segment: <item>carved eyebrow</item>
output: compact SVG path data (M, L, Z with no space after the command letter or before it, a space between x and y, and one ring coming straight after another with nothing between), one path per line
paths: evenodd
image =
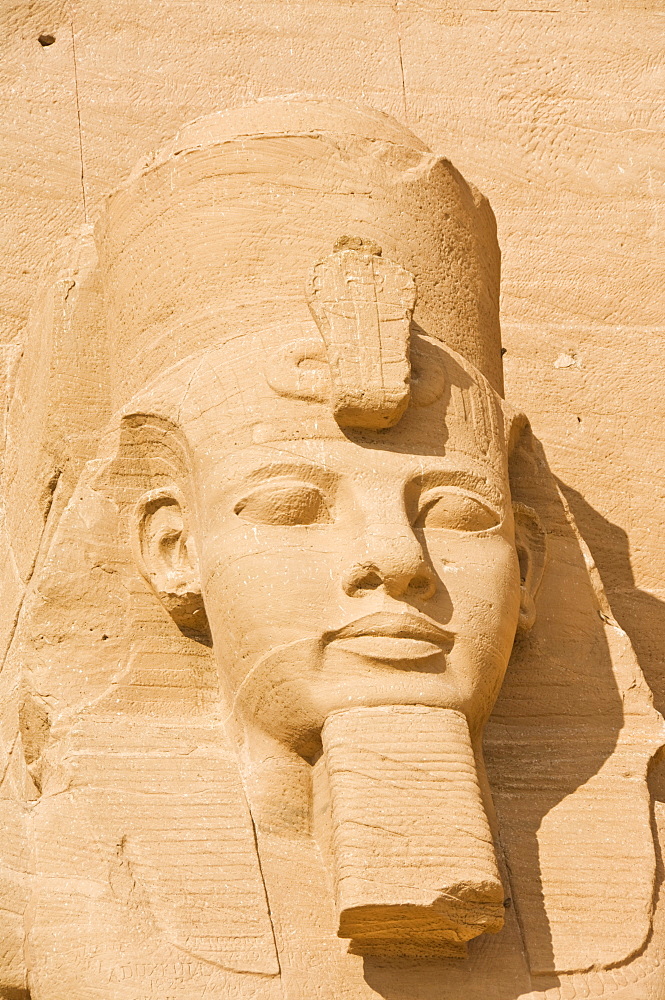
M453 486L475 493L499 509L504 507L507 501L507 496L486 479L466 470L434 468L427 470L422 470L410 480L409 486L414 486L422 492L437 487Z
M249 486L260 484L275 478L281 478L290 477L326 486L331 485L339 479L339 475L328 468L310 460L299 457L291 461L278 460L274 461L264 461L260 465L235 467L232 474L236 485L242 480L244 485Z

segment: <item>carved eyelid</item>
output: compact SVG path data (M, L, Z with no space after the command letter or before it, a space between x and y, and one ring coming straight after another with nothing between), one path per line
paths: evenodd
M433 500L448 494L465 497L475 501L498 515L495 505L489 498L472 490L452 484L443 484L430 487L422 491L420 495L419 508L420 510Z
M420 474L412 479L406 488L410 491L418 490L418 507L420 508L422 498L437 490L454 492L471 497L489 508L502 518L505 510L507 501L501 490L484 478L471 472L454 470L434 469Z
M425 489L420 495L413 523L417 524L420 518L440 499L448 495L452 495L470 500L477 504L480 510L484 510L494 518L495 523L477 528L456 528L442 529L472 534L490 531L499 527L503 521L504 515L499 507L487 497L472 490L452 484L442 484Z
M237 512L241 504L245 504L253 497L264 493L268 494L273 490L278 491L290 488L304 488L320 494L323 498L323 489L317 483L294 476L277 476L250 484L239 499L234 503L234 511Z
M260 524L290 526L309 526L319 524L328 524L332 521L330 505L326 497L326 491L315 483L291 476L280 476L267 479L244 492L243 496L234 504L233 510L235 515L243 520ZM282 506L285 499L288 506Z
M236 513L238 505L262 487L277 488L287 485L310 486L319 490L328 501L332 499L340 478L338 474L317 463L283 461L285 462L267 462L261 465L243 469L230 470L231 480L231 490L225 495L233 497L232 508Z

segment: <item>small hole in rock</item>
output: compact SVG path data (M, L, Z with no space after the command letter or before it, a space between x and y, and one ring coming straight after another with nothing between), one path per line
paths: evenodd
M104 634L103 633L102 637L101 637L103 641L108 639L108 635Z
M502 357L507 353L507 348L503 347L502 347L500 352Z
M44 47L52 45L56 40L54 36L50 34L41 34L38 38L39 43Z
M577 415L577 419L578 423L581 423L582 422L582 418L578 416Z

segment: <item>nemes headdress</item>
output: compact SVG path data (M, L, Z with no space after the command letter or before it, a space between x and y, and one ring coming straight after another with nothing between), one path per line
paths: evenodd
M592 560L528 426L504 404L498 315L499 253L491 208L447 160L437 157L400 123L367 107L307 98L280 98L211 116L188 125L111 196L93 235L89 230L49 273L33 313L9 411L4 481L6 539L15 540L19 559L6 588L8 656L2 675L5 795L0 804L8 836L0 903L2 937L19 957L25 936L64 996L87 992L134 1000L146 990L122 969L174 968L185 959L206 992L242 972L260 1000L280 970L250 820L208 648L183 635L153 596L135 566L128 537L128 516L139 496L164 477L187 474L187 454L176 433L178 413L149 413L144 389L207 348L218 350L238 365L237 343L255 344L272 393L326 404L340 427L387 429L442 390L435 359L421 345L440 344L474 375L494 404L476 424L510 452L513 499L535 509L549 535L549 551L534 629L516 643L504 687L486 731L485 752L510 887L532 974L543 990L589 969L611 970L636 955L632 976L646 977L657 960L650 937L656 870L645 776L649 759L663 742L663 729L628 640L613 619ZM80 961L58 965L58 935L76 940ZM137 473L129 458L138 433L152 460ZM23 989L19 958L8 988Z

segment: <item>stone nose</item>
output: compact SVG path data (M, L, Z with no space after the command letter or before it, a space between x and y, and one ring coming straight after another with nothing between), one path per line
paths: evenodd
M364 536L360 556L344 575L343 590L350 596L358 597L382 587L393 598L410 597L426 601L434 595L436 588L434 573L426 561L421 545L413 532L403 525L382 525L370 527Z

